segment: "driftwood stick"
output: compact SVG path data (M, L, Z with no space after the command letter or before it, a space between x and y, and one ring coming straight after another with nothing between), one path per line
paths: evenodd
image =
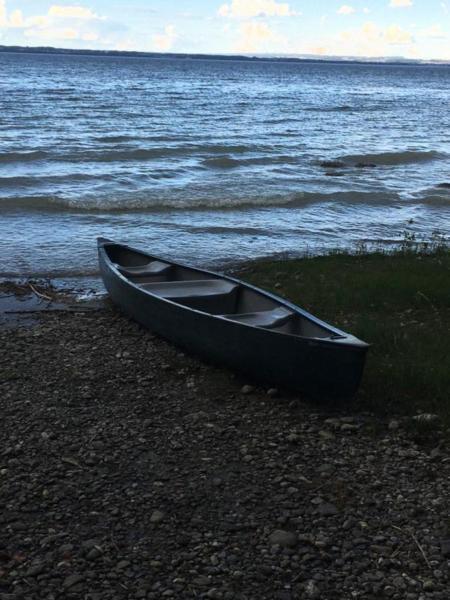
M408 533L411 537L421 554L425 562L430 570L432 569L431 565L423 549L423 548L417 538L412 531L405 532L402 528L394 525L392 527L402 533Z
M412 533L410 534L417 547L422 555L425 562L430 570L432 569L432 568L428 559L421 545L414 534Z
M40 292L30 283L28 284L33 293L37 296L43 299L50 301L50 302L53 301L53 298L45 294Z

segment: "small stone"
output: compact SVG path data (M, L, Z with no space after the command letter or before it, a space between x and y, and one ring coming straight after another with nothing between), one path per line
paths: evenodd
M161 512L163 511L155 510L152 514L150 518L150 522L156 524L157 524L163 521L165 517L165 513Z
M201 587L205 587L209 585L210 585L211 581L210 580L207 576L201 575L197 577L193 580L193 582L194 584Z
M278 545L284 547L292 547L296 545L298 539L296 534L292 532L281 530L275 530L269 537L269 541L270 545Z
M289 443L298 443L299 439L300 441L300 437L298 434L294 433L290 433L286 438Z
M255 388L253 386L249 385L244 385L241 389L241 394L245 395L249 395L253 393L255 390Z
M275 388L271 388L267 391L267 395L272 398L278 397L279 395L279 390Z
M102 554L101 548L99 547L94 547L87 553L86 558L88 560L95 560L99 558Z
M319 514L323 516L333 516L338 514L339 512L336 506L330 503L324 503L320 505L319 504L318 510Z
M345 423L341 425L341 431L345 433L352 433L358 430L359 429L358 425L347 423Z
M397 420L392 420L389 422L388 429L391 431L396 431L399 429L400 425L399 421Z
M450 539L446 539L441 541L441 551L443 556L448 558L449 556L450 558Z
M393 581L393 585L398 589L404 589L406 588L406 584L404 578L402 577L395 577Z
M439 416L435 414L426 413L422 413L411 418L417 422L424 423L434 423L438 421L439 421Z
M435 585L433 581L431 580L425 580L423 584L423 590L426 591L434 591L435 587Z
M31 566L26 573L27 578L28 577L34 577L42 573L44 569L44 564L42 563L38 563L36 564Z
M73 574L65 578L63 583L63 587L66 589L73 587L84 580L83 576L79 574Z
M123 570L125 569L131 564L130 561L124 560L117 562L116 568L119 570Z
M312 599L316 599L320 597L320 591L319 589L313 580L309 580L311 581L308 581L305 587L305 593L306 597Z

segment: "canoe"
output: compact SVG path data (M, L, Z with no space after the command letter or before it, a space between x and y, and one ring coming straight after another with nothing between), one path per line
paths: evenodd
M98 247L100 271L106 288L113 302L128 316L153 332L206 361L250 376L255 381L297 390L307 397L326 399L349 399L356 393L362 376L368 345L355 337L320 320L292 303L237 279L163 259L104 238L98 238Z

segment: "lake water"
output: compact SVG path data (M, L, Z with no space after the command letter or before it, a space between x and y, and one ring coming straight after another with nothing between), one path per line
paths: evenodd
M405 231L430 239L436 231L450 235L450 67L222 61L0 54L0 276L88 277L97 274L95 237L105 236L149 249L153 254L209 266L282 253L297 254L378 241L391 246L403 238Z

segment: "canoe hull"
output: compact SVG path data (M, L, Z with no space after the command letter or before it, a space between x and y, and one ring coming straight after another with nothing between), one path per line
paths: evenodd
M340 399L351 398L357 391L363 372L367 348L340 344L329 341L285 335L266 329L244 326L236 322L220 318L173 303L147 293L142 289L130 283L118 274L101 250L99 254L100 269L106 289L114 303L128 316L158 335L208 362L240 372L257 381L301 391L306 396L322 399Z

